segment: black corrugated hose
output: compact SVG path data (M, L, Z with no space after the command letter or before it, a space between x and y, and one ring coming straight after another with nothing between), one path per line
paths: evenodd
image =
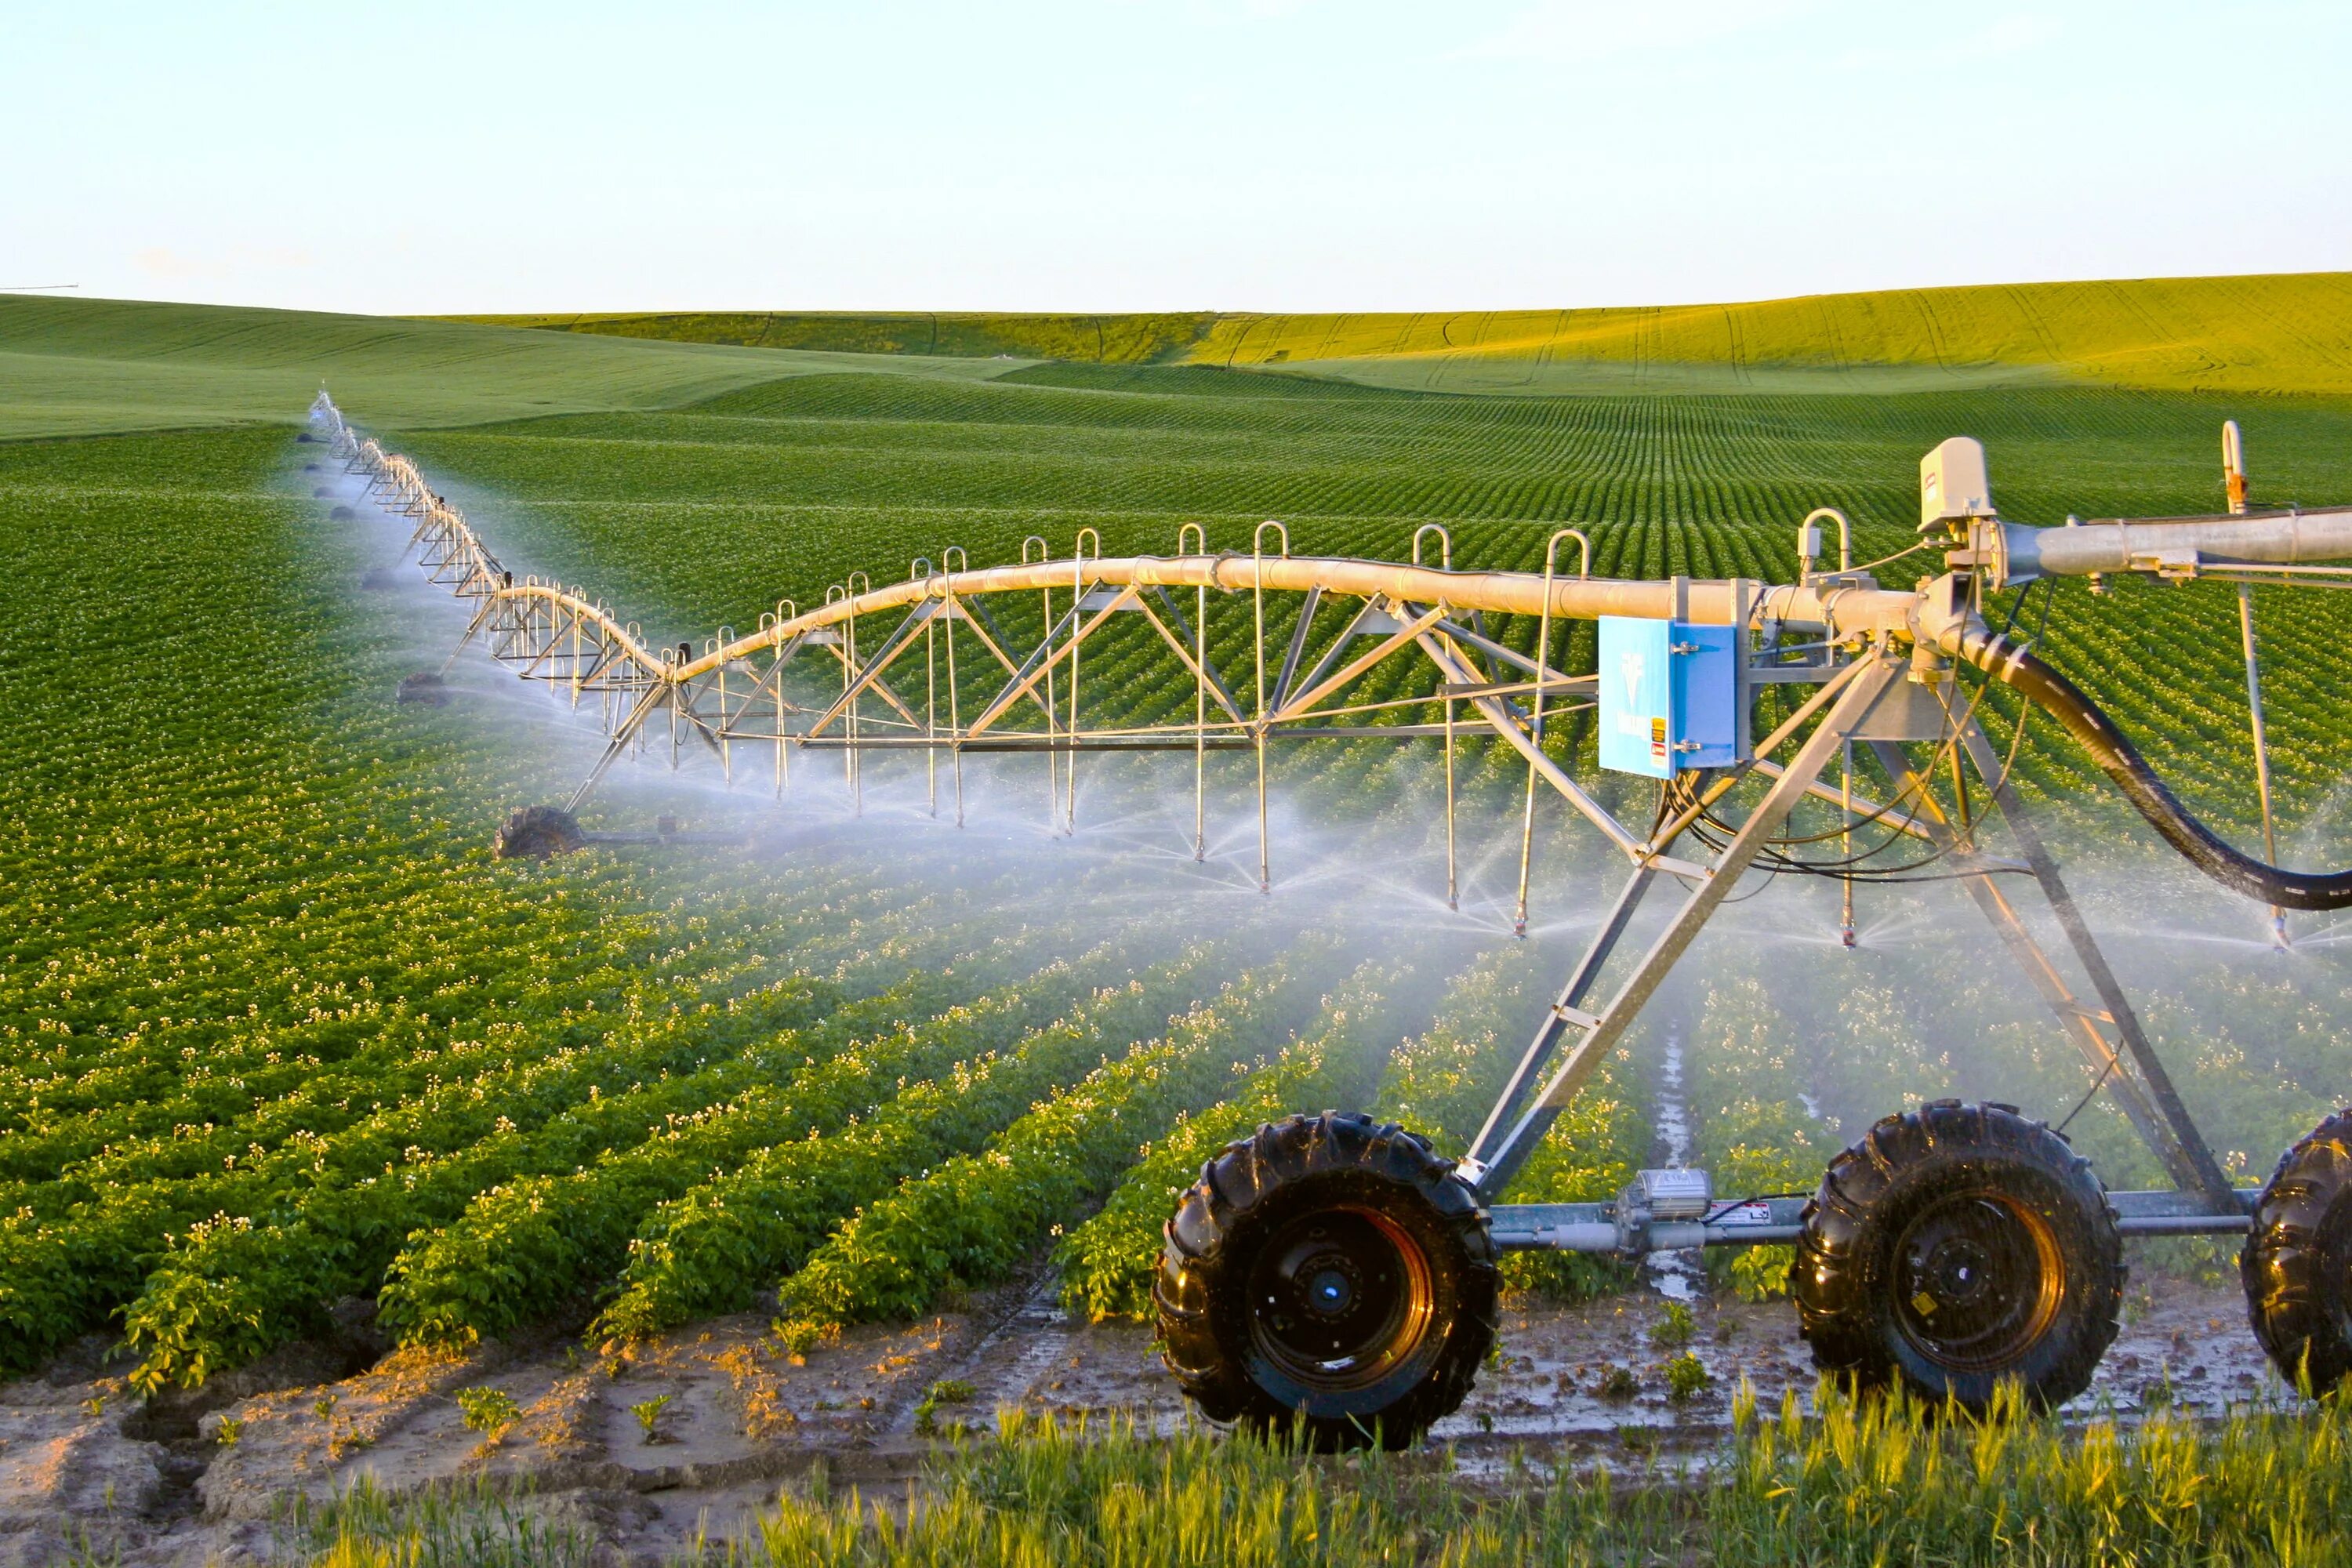
M2246 855L2226 843L2183 806L2112 720L2072 681L2032 653L2025 645L1978 624L1966 629L1944 647L2057 717L2162 837L2205 874L2225 886L2269 905L2302 910L2331 910L2352 907L2352 870L2332 873L2299 873L2273 867Z

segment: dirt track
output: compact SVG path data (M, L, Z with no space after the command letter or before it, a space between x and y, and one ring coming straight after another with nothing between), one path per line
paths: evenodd
M571 1339L487 1346L463 1358L398 1352L376 1361L362 1321L341 1342L291 1347L186 1399L143 1408L98 1363L99 1341L39 1376L0 1386L0 1568L58 1561L74 1542L140 1564L268 1560L289 1544L270 1522L292 1493L323 1497L367 1474L393 1492L483 1476L530 1485L541 1508L594 1531L616 1562L657 1563L702 1530L726 1536L784 1481L822 1461L835 1481L888 1482L911 1475L932 1439L918 1430L922 1395L942 1379L970 1383L970 1403L940 1407L936 1419L983 1422L1000 1406L1066 1414L1125 1411L1168 1426L1186 1418L1144 1328L1068 1321L1038 1279L911 1328L857 1331L794 1362L765 1336L762 1317L718 1319L609 1363ZM1744 1376L1769 1407L1813 1378L1788 1306L1696 1305L1694 1349L1715 1384L1685 1405L1670 1402L1657 1367L1670 1352L1650 1340L1664 1303L1644 1292L1569 1309L1530 1306L1507 1312L1502 1351L1463 1410L1437 1429L1466 1473L1490 1469L1515 1448L1550 1463L1635 1462L1660 1451L1700 1457L1727 1432L1731 1392ZM2248 1331L2236 1289L2168 1284L2157 1297L2135 1289L2126 1327L2078 1408L2132 1413L2160 1399L2214 1414L2230 1403L2281 1395ZM484 1384L509 1391L524 1415L496 1445L466 1428L453 1392ZM1639 1392L1613 1402L1596 1392L1611 1365L1634 1372ZM629 1407L667 1394L656 1441L648 1443ZM234 1445L220 1442L223 1421L238 1422Z

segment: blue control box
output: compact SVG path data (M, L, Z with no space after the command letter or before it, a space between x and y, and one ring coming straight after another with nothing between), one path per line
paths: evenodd
M1679 769L1727 766L1740 760L1736 632L1733 627L1629 617L1602 617L1599 622L1599 754L1602 767L1664 780Z

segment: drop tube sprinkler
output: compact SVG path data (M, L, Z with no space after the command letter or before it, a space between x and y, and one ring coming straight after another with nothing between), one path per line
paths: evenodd
M1527 933L1529 881L1532 863L1538 762L1542 752L1547 672L1550 666L1552 588L1557 575L1557 549L1564 540L1574 539L1580 546L1579 581L1591 581L1591 544L1588 536L1575 528L1557 530L1546 542L1543 605L1538 616L1530 737L1534 744L1529 752L1524 800L1517 892L1513 933L1523 940ZM1449 904L1451 908L1453 825L1452 702L1449 697L1447 778L1448 793Z
M1457 700L1449 693L1444 702L1443 765L1444 790L1445 895L1448 910L1459 911L1458 884L1455 763ZM1412 539L1412 564L1420 566L1423 539L1433 532L1439 541L1441 570L1452 571L1450 532L1441 524L1431 522L1418 526ZM1538 708L1534 732L1540 741L1540 712ZM1524 900L1522 897L1522 913L1517 934L1524 936ZM1458 655L1458 648L1449 645L1448 652Z
M1809 513L1798 526L1797 547L1800 559L1799 582L1810 584L1814 581L1814 563L1822 554L1822 535L1820 524L1824 521L1834 521L1838 530L1840 577L1852 571L1851 523L1845 512L1834 507L1821 507ZM1850 741L1840 748L1840 833L1841 862L1850 863L1853 858L1853 751ZM1851 872L1841 879L1840 945L1850 951L1858 944L1854 909L1854 879Z
M2266 860L2274 864L2278 859L2259 664L2252 583L2242 581L2237 585L2242 652L2246 668L2249 713ZM2242 433L2236 420L2224 421L2221 434L2225 494L2229 514L2242 517L2248 511L2249 482ZM2284 952L2290 944L2284 909L2272 905L2271 931L2274 948Z

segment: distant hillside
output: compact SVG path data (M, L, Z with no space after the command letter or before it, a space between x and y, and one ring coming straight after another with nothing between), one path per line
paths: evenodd
M1902 393L2052 384L2180 391L2352 395L2352 272L1884 291L1725 305L1498 312L1349 314L659 313L403 319L164 303L0 294L0 439L297 418L321 381L382 426L415 428L590 410L670 408L781 377L857 372L967 381L1010 375L1119 390L1304 391L1338 381L1382 389L1475 394Z
M1540 384L1570 380L1828 390L1850 378L1891 390L2047 379L2166 390L2352 392L2352 273L1988 286L1828 295L1748 303L1516 312L1225 316L1187 353L1191 361L1232 366L1280 364L1398 385L1511 391L1519 378Z
M379 427L442 426L593 410L673 407L784 376L858 370L969 381L1019 367L985 359L809 353L782 354L689 342L628 342L431 321L197 305L0 294L0 439L299 420L321 383Z
M1141 363L1177 357L1221 320L1210 313L1084 315L950 312L892 312L872 313L740 311L733 312L592 313L462 316L438 319L506 327L552 329L595 335L802 351L1036 359L1112 363Z
M1167 362L1310 374L1400 388L1466 392L1687 391L1900 392L2036 383L2242 392L2352 394L2352 272L2004 285L1825 295L1746 303L1545 310L1406 313L1074 315L753 312L476 317L467 321L674 341L871 353L1019 357L1113 363Z

